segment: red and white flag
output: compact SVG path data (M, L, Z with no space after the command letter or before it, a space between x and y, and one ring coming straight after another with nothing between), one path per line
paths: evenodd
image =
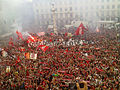
M41 36L45 35L45 32L41 32L36 35Z
M68 34L66 31L65 36L65 37L69 35Z
M45 45L41 47L40 47L43 52L44 50L44 52L50 47Z
M84 33L85 28L86 29L82 23L81 23L77 29L75 33L75 35L79 35L79 34L83 35Z
M39 48L43 51L45 52L49 47L49 46L44 45L40 45L36 48L38 49Z
M9 45L10 45L14 46L13 42L13 38L10 38Z
M20 37L23 41L24 40L22 35L21 32L20 33L17 29L16 33L18 36L18 40Z
M82 27L80 27L79 34L82 35L84 34L84 29L83 31Z
M54 36L54 33L49 34L52 36Z

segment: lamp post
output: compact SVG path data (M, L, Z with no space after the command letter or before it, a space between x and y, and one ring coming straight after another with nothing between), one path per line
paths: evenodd
M53 19L53 29L54 33L58 35L56 24L56 23L55 10L54 3L52 3L52 7Z

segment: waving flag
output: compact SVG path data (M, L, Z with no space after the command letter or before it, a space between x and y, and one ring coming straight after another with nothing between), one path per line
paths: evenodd
M49 47L50 46L45 46L41 47L41 50L45 52Z
M13 38L10 38L9 45L10 45L14 46L13 42Z
M52 36L54 36L54 33L49 34Z
M44 45L40 45L36 48L38 49L39 48L43 51L45 52L49 47L49 46Z
M21 33L21 31L20 33L17 29L16 33L18 36L18 40L20 37L23 41L23 37Z
M69 34L66 32L65 35L66 36Z
M79 34L83 35L84 33L85 28L86 29L82 23L81 23L77 29L75 33L75 35L79 35Z
M45 35L45 32L41 32L36 35L41 36Z

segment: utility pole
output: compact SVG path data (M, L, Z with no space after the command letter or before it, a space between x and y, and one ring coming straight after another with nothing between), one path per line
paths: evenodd
M53 19L53 29L54 33L58 35L56 24L56 23L55 10L54 3L52 3L52 7Z

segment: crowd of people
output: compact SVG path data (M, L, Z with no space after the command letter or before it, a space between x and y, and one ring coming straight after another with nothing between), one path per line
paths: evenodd
M29 43L27 39L21 40L16 41L18 42L12 42L12 39L8 46L3 48L3 51L6 51L7 54L3 56L1 51L0 62L0 89L7 90L25 90L23 89L30 90L63 90L82 90L84 89L79 89L83 86L85 90L119 90L120 88L120 44L118 41L117 43L116 34L113 30L107 30L104 32L98 32L93 33L89 32L82 36L74 36L70 37L62 35L51 35L37 36L34 34L37 40L33 41L33 42L45 40L49 42L60 41L58 42L67 41L70 39L76 39L78 40L85 39L86 43L85 41L82 45L77 45L65 46L61 44L57 45L54 45L48 48L44 51L39 47L29 47L28 44ZM30 58L29 56L32 52L33 58ZM85 84L81 86L82 82L83 83Z

